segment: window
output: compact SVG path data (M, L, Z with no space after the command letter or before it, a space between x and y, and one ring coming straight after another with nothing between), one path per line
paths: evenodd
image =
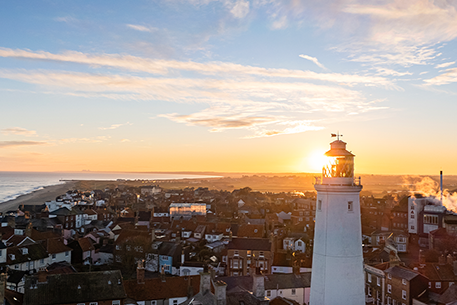
M266 296L269 297L271 296L271 291L269 290L266 291Z
M353 201L348 201L348 211L353 211Z
M405 300L406 300L406 290L402 290L402 299Z
M235 250L234 252L234 256L239 256L239 251Z
M387 292L390 293L391 293L391 287L392 287L389 283L387 286Z
M116 250L121 250L121 249L120 245L116 245Z
M56 254L52 254L52 260L55 260L56 258Z
M369 286L367 286L367 295L370 296L371 296L371 287Z
M390 273L388 273L387 276L388 279L392 279L392 277Z
M296 289L292 289L291 293L292 295L296 295Z
M69 251L66 251L65 254L66 257L70 256L69 255Z
M247 252L247 256L250 257L251 255L251 250L248 250Z
M318 200L318 210L321 211L322 207L322 200Z
M387 300L387 305L391 305L391 297L388 297Z
M44 265L42 264L44 264L44 259L40 259L40 264Z
M98 302L90 302L89 305L98 305Z
M402 284L404 285L408 284L407 283L406 279L402 279Z
M114 300L116 301L112 301L112 305L120 305L120 303L121 305L120 300Z
M441 288L441 282L436 282L435 284L435 288Z
M259 252L259 257L262 258L264 257L264 252L262 251Z
M233 268L237 269L238 267L238 260L233 260Z
M381 278L379 277L377 277L377 286L381 286Z
M397 303L397 302L394 298L392 301L392 305L396 305Z
M368 281L369 282L371 283L372 281L372 276L369 272L367 275Z

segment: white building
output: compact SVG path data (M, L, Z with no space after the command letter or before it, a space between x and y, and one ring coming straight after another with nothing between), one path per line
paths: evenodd
M314 243L310 300L310 305L323 305L346 304L361 305L365 304L363 262L362 241L359 194L362 189L361 185L354 180L354 155L346 150L346 143L338 139L330 144L332 149L325 153L328 158L328 164L323 168L322 179L315 184L317 195L316 217Z

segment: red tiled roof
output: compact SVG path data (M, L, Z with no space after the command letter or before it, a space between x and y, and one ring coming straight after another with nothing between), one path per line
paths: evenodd
M137 301L144 301L173 298L184 297L188 297L188 286L192 287L194 296L199 292L200 276L196 275L197 276L181 277L166 277L163 282L161 278L145 279L143 284L138 284L136 279L134 280L128 280L124 281L124 286L127 296Z
M239 226L237 236L240 237L263 238L264 234L264 225L245 224Z
M88 238L80 238L78 241L79 244L83 252L93 250L94 248L90 239Z
M62 253L63 252L72 251L72 249L64 244L62 240L59 238L51 238L46 240L42 243L44 244L47 251L50 254Z

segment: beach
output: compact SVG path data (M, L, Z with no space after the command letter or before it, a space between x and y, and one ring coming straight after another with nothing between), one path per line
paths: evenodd
M69 181L62 184L47 186L42 189L26 194L20 196L14 199L0 203L0 212L4 213L4 212L8 211L15 210L22 204L27 205L38 205L43 204L47 201L55 200L56 197L65 193L69 190L74 189L77 181Z

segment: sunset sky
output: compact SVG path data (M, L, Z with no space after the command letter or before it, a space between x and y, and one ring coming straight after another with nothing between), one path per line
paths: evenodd
M318 156L329 150L330 134L339 131L356 157L356 172L362 174L440 174L457 174L457 1L392 1L342 0L338 1L260 0L35 1L1 1L0 13L0 171L198 171L241 172L319 172Z

